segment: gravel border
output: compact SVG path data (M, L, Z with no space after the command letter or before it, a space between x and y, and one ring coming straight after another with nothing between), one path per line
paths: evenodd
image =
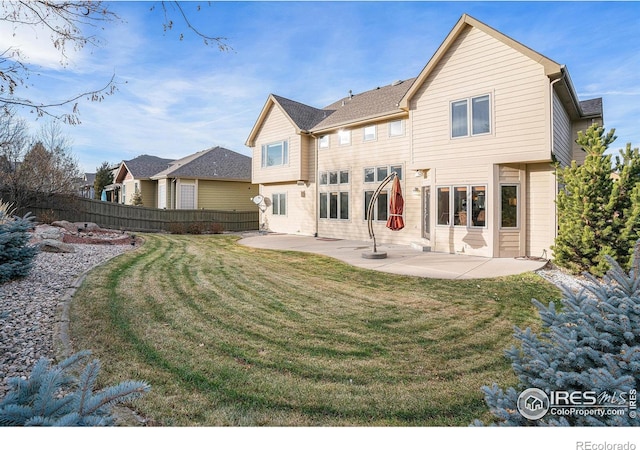
M27 378L35 362L43 357L55 362L60 357L69 356L72 351L68 333L70 300L88 272L134 247L126 245L69 244L74 247L75 253L54 253L40 252L34 257L32 269L27 277L0 285L0 399L8 390L7 380L12 377Z

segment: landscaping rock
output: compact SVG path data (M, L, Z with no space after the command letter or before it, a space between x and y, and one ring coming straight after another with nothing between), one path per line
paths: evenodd
M60 220L62 221L55 221L51 223L51 225L56 227L63 228L69 232L73 232L77 231L77 227L72 223L68 221L64 220Z
M95 231L100 230L100 228L96 223L88 222L75 222L73 225L73 230L76 231L81 230L84 232Z
M48 225L38 225L35 229L34 234L35 238L41 240L56 240L61 241L63 238L63 233L59 227Z
M51 239L46 239L37 244L40 250L40 251L52 253L75 253L75 249L72 245L64 243L60 241Z

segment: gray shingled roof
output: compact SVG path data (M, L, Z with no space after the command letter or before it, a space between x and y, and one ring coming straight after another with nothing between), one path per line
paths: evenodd
M580 101L580 106L584 115L587 116L602 116L603 110L602 98L596 98L587 100Z
M415 77L407 80L395 82L393 84L377 88L358 94L346 97L322 109L327 113L327 117L318 123L312 128L315 130L320 130L354 122L361 120L382 116L396 112L400 112L398 104L415 80Z
M182 165L178 159L168 170L163 171L162 175L169 177L190 177L202 179L213 179L243 181L251 182L251 158L228 149L219 146L198 153L182 159L187 161Z
M310 106L273 94L274 99L276 100L298 127L302 130L307 131L322 120L326 116L327 112Z
M173 160L149 155L142 155L130 160L124 162L127 168L134 178L139 179L148 178L166 169Z
M283 97L272 94L274 98L299 128L305 131L315 131L355 122L361 120L378 117L400 111L398 104L416 78L412 78L407 80L396 82L390 85L380 87L358 94L343 98L322 109L318 109Z

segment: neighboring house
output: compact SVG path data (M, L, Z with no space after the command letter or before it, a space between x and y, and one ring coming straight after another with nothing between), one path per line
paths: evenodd
M490 257L549 256L556 233L555 195L559 190L552 163L569 164L573 160L584 162L584 152L574 143L577 132L596 122L603 124L602 99L579 101L566 68L469 16L464 14L417 77L346 97L326 107L316 108L270 94L247 140L253 154L253 179L269 206L261 221L272 231L335 238L369 240L365 212L369 200L382 179L393 170L399 174L405 200L403 231L386 230L389 188L379 198L373 216L377 242L407 244L440 252L461 253Z
M94 183L96 175L95 173L84 173L79 183L78 194L79 195L84 198L95 199L94 195L95 191L94 187Z
M114 176L114 184L108 187L117 191L117 202L128 205L133 205L132 200L134 193L139 192L142 197L142 206L157 208L157 182L150 177L166 169L173 160L149 155L142 155L130 160L121 162Z
M258 186L251 184L251 158L221 147L217 147L202 151L172 162L169 167L162 171L153 175L151 179L157 183L157 207L171 209L211 209L222 210L255 211L257 206L250 200L258 193Z

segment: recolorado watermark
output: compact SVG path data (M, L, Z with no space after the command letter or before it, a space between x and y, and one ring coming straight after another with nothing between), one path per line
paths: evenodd
M576 442L576 450L636 450L636 444L627 441L623 443L601 442L581 441Z
M518 398L517 407L521 415L530 420L539 420L548 414L556 416L592 416L596 417L617 416L627 416L632 419L637 417L637 393L635 388L625 392L615 391L611 392L605 391L601 392L591 391L554 391L546 392L537 388L529 388L522 392ZM583 447L584 450L617 450L617 447ZM626 449L620 448L620 450L634 450L635 449Z

